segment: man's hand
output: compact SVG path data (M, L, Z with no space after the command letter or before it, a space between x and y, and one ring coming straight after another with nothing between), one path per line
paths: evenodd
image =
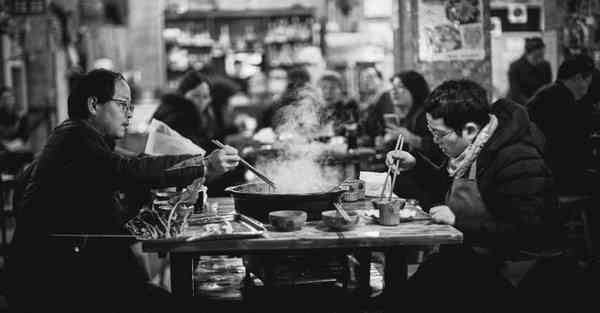
M416 163L416 159L409 153L405 151L401 150L394 150L387 153L386 160L386 165L394 169L395 171L412 169ZM398 167L394 168L396 163L398 163Z
M452 225L456 224L455 223L455 216L451 209L447 206L446 205L442 205L440 206L436 206L431 208L429 213L430 213L432 220L436 223Z
M230 146L226 146L222 149L215 150L206 157L206 162L207 170L206 177L211 179L233 169L238 166L240 158L238 154L238 150Z

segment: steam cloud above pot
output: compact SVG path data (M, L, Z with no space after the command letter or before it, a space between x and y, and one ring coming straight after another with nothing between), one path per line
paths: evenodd
M323 192L329 190L340 183L344 179L337 169L325 166L320 162L320 158L326 151L331 150L331 146L315 140L321 137L331 137L333 133L331 123L325 119L325 103L321 96L319 91L312 87L302 87L285 95L273 118L273 125L279 140L272 146L281 152L270 158L259 158L256 166L275 182L279 193L306 193Z

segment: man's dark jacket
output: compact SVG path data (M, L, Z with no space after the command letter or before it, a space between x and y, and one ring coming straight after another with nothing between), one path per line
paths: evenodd
M482 149L477 159L477 167L476 180L483 200L491 217L464 219L457 215L455 226L464 233L466 244L490 248L504 255L516 253L519 249L544 248L556 244L560 233L557 227L560 219L557 213L552 177L541 155L543 140L535 126L530 122L526 111L519 104L506 100L500 100L493 104L492 110L499 120L499 124L495 132ZM418 158L416 170L429 171L418 177L427 178L431 188L437 188L439 201L443 202L443 197L450 187L451 181L444 166L433 172L430 164ZM435 173L438 177L438 184L432 184Z
M544 155L546 162L552 171L556 182L558 191L563 194L579 193L590 187L589 182L585 181L586 170L590 167L591 163L592 152L590 136L592 127L592 104L576 101L570 90L560 81L556 81L555 83L541 90L535 96L527 105L531 120L537 125L544 135L546 140Z
M147 279L147 274L131 252L131 239L95 239L59 240L49 234L126 234L122 224L138 212L128 212L121 205L117 196L119 191L132 188L158 188L172 186L183 186L204 175L204 166L193 167L182 170L167 172L163 170L191 156L172 156L129 158L114 153L112 143L88 123L81 120L66 120L54 130L24 182L22 201L18 203L17 219L18 223L8 266L12 280L10 299L12 303L36 305L36 301L25 300L32 295L48 308L76 306L90 299L106 298L108 304L113 296L132 296L140 291ZM83 311L93 311L93 307L103 303L89 303L89 307L77 309ZM18 303L18 299L27 301Z

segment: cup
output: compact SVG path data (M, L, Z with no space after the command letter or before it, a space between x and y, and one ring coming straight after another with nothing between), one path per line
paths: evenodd
M406 201L402 199L386 200L388 199L383 199L379 200L373 200L374 207L379 211L379 224L389 226L394 226L400 224L400 211L405 207Z

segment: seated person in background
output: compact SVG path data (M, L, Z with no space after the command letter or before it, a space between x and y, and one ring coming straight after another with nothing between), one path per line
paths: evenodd
M302 66L300 66L290 70L287 75L287 85L285 89L279 98L271 103L271 104L263 113L261 119L261 123L260 128L273 127L273 119L276 111L282 106L281 102L283 98L289 97L289 95L294 93L297 90L305 87L310 86L311 79L310 74L306 68Z
M541 87L550 83L552 79L552 73L550 63L544 59L545 49L545 45L543 41L540 37L533 37L531 38L525 38L525 52L521 58L511 63L508 74L509 78L509 85L508 98L520 104L525 105Z
M384 137L385 131L385 125L383 117L384 113L393 113L394 109L390 93L384 90L383 80L383 76L380 71L373 67L368 67L361 71L359 79L362 93L359 105L359 122L358 129L360 146L371 146L380 147L383 142L379 139Z
M592 59L584 55L580 55L571 59L567 59L560 65L557 79L554 83L539 91L528 104L529 116L545 136L546 142L544 157L554 176L557 186L558 192L562 194L572 194L589 193L594 185L586 171L591 165L592 152L591 141L593 103L580 101L588 91L594 69L594 63Z
M240 85L233 79L225 75L220 74L212 64L206 64L198 71L207 77L210 82L210 86L211 98L210 105L214 114L218 127L222 132L220 136L224 136L235 131L231 122L232 122L227 115L230 105L231 98L240 91Z
M85 75L70 94L68 101L69 119L54 129L41 153L34 162L23 182L22 200L18 201L17 226L11 248L11 256L7 267L11 280L9 295L10 306L17 312L163 312L172 308L173 303L160 301L169 300L148 285L148 277L142 265L138 263L133 250L134 241L130 239L91 238L53 238L50 234L128 234L123 227L126 221L137 214L135 210L127 211L117 196L118 192L134 188L159 188L188 185L196 179L205 177L210 180L237 166L239 158L236 150L230 147L215 151L205 157L189 155L133 158L121 156L113 151L114 140L124 137L131 115L130 89L121 74L106 70L94 70ZM186 168L170 171L166 169L184 160L189 164ZM31 285L44 292L36 292L32 301Z
M217 118L210 104L211 100L211 85L207 77L195 71L190 71L183 78L180 83L176 93L168 94L162 97L160 105L154 114L154 118L163 121L173 129L185 137L188 138L208 152L212 151L216 148L210 141L214 139L223 140L223 133Z
M433 138L427 127L427 123L424 102L430 91L428 84L422 75L414 71L405 71L394 75L391 80L392 86L391 95L394 106L394 114L385 114L386 122L386 148L393 149L399 135L404 136L404 149L420 156L438 166L443 162L444 156L438 146L433 142ZM413 171L408 171L399 176L395 188L398 195L405 198L417 198L425 207L430 203L430 197L426 195L426 184L422 185L412 176L417 174Z
M325 102L326 110L326 120L333 122L334 134L338 136L346 136L346 126L358 123L358 103L352 99L346 100L344 98L342 87L342 79L338 73L332 71L328 71L319 79L319 85Z
M28 151L25 145L29 134L28 123L25 109L16 107L15 99L11 87L2 86L0 89L0 172L6 172L15 173L26 163L32 160L32 153Z
M421 174L415 177L439 182L439 187L430 182L429 188L439 188L440 205L432 207L429 212L434 222L452 225L464 233L464 245L456 247L441 247L440 252L424 262L410 280L410 302L421 303L435 296L436 303L429 302L427 309L437 312L451 302L463 299L460 303L461 311L490 312L509 312L500 304L511 304L512 288L508 280L500 274L505 270L504 264L523 249L537 249L560 244L555 202L550 173L543 160L538 139L534 138L533 127L524 108L510 101L500 100L489 106L485 89L476 83L468 80L451 80L443 83L432 92L425 102L427 123L435 142L449 159L443 168L434 168L417 155L412 155L405 151L392 151L388 153L387 164L398 160L402 169L413 168Z

